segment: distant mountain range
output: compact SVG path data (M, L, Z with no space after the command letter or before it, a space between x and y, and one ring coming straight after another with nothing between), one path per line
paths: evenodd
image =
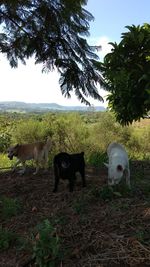
M29 103L13 101L2 101L4 102L0 102L0 112L38 112L57 111L104 111L106 110L104 107L100 106L90 106L92 107L86 106L62 106L55 103Z

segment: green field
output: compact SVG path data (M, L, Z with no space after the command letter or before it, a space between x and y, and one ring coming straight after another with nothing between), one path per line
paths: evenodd
M130 159L139 160L143 160L150 159L150 119L142 119L138 122L136 122L131 125L123 127L115 121L115 118L111 112L81 112L55 113L49 112L51 113L39 114L32 114L6 113L0 115L0 167L10 167L13 163L7 159L7 148L11 145L19 143L32 143L30 142L45 140L49 135L53 141L53 146L51 149L49 156L49 164L51 165L53 157L58 152L63 151L75 153L76 152L84 151L86 160L87 163L95 166L100 166L106 158L106 148L110 142L115 141L122 143L126 148Z

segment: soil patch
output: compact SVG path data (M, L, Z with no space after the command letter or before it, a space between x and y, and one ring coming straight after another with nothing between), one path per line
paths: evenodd
M59 182L59 188L57 193L52 193L54 183L52 170L44 174L41 170L39 174L34 176L31 169L23 176L9 172L0 172L0 195L18 200L22 208L21 212L17 215L12 217L8 220L0 217L0 223L3 228L10 230L22 237L28 239L32 231L36 225L46 219L54 221L57 234L62 241L62 246L65 250L65 254L62 261L57 265L63 267L119 267L117 266L126 267L130 266L139 267L143 267L150 266L150 194L147 189L146 193L141 184L140 178L150 189L150 162L133 162L131 168L131 178L134 189L132 193L124 196L120 194L112 199L104 199L97 194L107 183L107 171L105 167L103 168L86 167L86 173L87 187L83 189L81 186L81 179L77 178L75 189L73 193L68 192L67 182ZM15 243L10 248L0 253L0 267L33 267L37 266L32 258L31 252L25 249L19 249ZM136 178L136 184L133 182Z

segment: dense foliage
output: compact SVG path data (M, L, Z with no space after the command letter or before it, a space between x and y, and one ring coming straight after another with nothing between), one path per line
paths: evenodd
M1 0L0 7L0 24L4 27L0 35L0 51L6 55L12 67L17 67L19 59L25 64L27 58L34 56L35 58L35 63L43 63L43 71L49 71L57 68L60 74L60 80L59 80L62 93L65 96L70 97L71 91L74 91L78 99L85 104L89 104L87 97L90 96L101 101L103 100L99 94L96 85L97 82L101 83L102 79L96 65L98 58L94 51L94 47L89 46L86 40L83 36L89 36L89 22L94 18L88 11L83 8L86 4L87 0L48 0L27 0L23 1L17 0Z
M77 113L72 112L68 113L58 113L36 114L11 114L0 115L0 124L1 128L0 135L0 156L1 166L9 167L9 166L14 164L14 161L10 161L6 156L8 146L20 143L30 143L38 140L42 141L47 139L47 136L50 136L52 140L52 146L49 155L49 166L51 166L54 156L61 151L65 151L71 153L77 153L83 151L85 152L85 157L86 163L96 166L104 165L102 163L107 161L106 150L109 143L115 141L122 143L126 148L129 154L129 157L133 159L149 159L150 155L150 125L148 119L143 120L139 123L135 123L130 126L126 126L122 127L119 123L116 122L115 117L111 112L101 112Z
M150 24L146 24L142 26L137 26L132 25L131 27L127 26L128 32L123 33L121 42L119 44L115 43L111 43L112 47L112 52L105 56L104 62L101 66L102 71L104 76L107 83L107 89L110 93L108 97L110 107L115 111L117 120L123 124L127 124L139 119L144 115L150 110Z

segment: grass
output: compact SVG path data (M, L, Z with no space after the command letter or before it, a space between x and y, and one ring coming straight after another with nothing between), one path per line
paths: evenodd
M107 186L104 186L100 189L99 190L96 186L92 187L90 192L93 197L96 198L106 201L110 201L117 198L127 197L131 196L132 192L132 190L130 190L127 186L123 184L120 184L112 187L105 185Z
M116 257L116 261L118 266L119 262L118 251L122 251L119 256L124 258L124 263L132 261L132 266L138 258L143 258L144 264L147 260L146 255L150 245L149 214L145 215L149 208L149 204L147 196L150 196L150 191L149 180L145 176L145 170L148 166L139 164L131 171L132 175L131 179L132 185L130 191L124 183L112 188L107 186L100 181L98 172L93 172L94 181L90 180L89 184L85 190L76 191L72 194L66 192L55 195L50 192L47 184L53 185L53 182L48 180L50 178L45 176L45 190L43 195L40 187L44 182L39 175L32 181L33 189L28 191L26 197L22 195L24 206L24 213L21 217L21 233L17 215L20 211L20 203L14 199L4 197L0 199L0 205L3 206L3 217L2 222L5 228L0 227L0 248L3 253L2 257L5 259L7 253L9 257L14 259L19 255L23 255L21 259L33 260L33 265L44 267L60 266L63 258L63 266L69 262L71 267L78 262L83 266L92 264L95 255L99 255L99 250L107 252L101 256L105 266L107 262L110 266L114 266L111 258ZM40 209L31 215L32 205L33 198L41 205L38 206L46 208ZM14 188L15 176L8 185L10 192L14 192ZM27 185L32 178L27 175L25 178ZM87 253L91 258L91 262L85 262ZM13 223L16 233L10 233ZM36 226L34 226L46 217L50 220L46 219ZM6 220L12 216L16 216L11 220ZM20 186L24 186L24 180L22 184L20 180ZM12 247L15 252L12 257ZM17 238L17 234L22 235ZM131 242L135 242L134 247ZM140 261L139 266L143 266ZM91 170L88 174L92 175ZM37 188L40 195L36 192ZM112 233L111 242L109 241ZM137 194L142 191L142 194ZM96 264L99 264L98 259ZM28 209L25 208L27 204Z
M77 214L81 214L86 213L87 205L88 203L88 199L84 198L83 200L82 196L79 200L78 198L76 201L75 200L72 206L74 210Z
M6 197L1 197L0 200L1 211L0 212L1 218L6 219L12 218L11 217L16 215L21 212L21 206L18 200L16 199L14 199Z
M0 226L0 250L7 250L12 244L12 243L16 241L17 236L16 234L12 232L7 230L8 229L5 229Z
M11 168L13 163L14 163L14 160L12 161L9 160L6 154L2 153L0 153L0 159L1 165L0 169L3 168Z
M104 166L104 162L107 162L107 155L108 154L97 151L95 151L91 153L87 161L89 162L87 163L93 166L96 167Z
M5 167L7 171L8 168L12 169L10 168L14 168L13 167L17 161L17 158L13 158L13 160L9 160L9 157L8 159L7 154L1 153L0 154L0 163L1 163L0 167L0 171L5 171ZM28 166L33 167L34 165L34 164L33 160L29 160L26 162L26 166ZM21 162L17 167L18 169L20 165L21 166L22 166Z

